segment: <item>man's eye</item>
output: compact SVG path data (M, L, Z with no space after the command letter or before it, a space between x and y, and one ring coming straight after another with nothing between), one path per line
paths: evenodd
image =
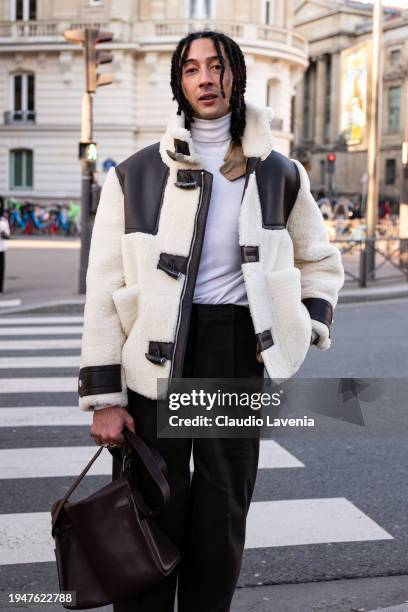
M219 64L215 65L213 65L212 68L214 68L221 69L221 65Z
M194 68L190 68L186 70L185 73L190 73L196 69Z

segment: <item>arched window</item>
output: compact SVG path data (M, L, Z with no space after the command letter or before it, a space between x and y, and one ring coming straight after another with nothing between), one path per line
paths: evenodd
M10 190L27 189L31 189L33 186L33 151L29 149L14 149L10 151Z
M37 19L37 4L36 0L11 0L11 19L18 21L29 21Z

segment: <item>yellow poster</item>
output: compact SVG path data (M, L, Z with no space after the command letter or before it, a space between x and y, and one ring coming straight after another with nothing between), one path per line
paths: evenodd
M368 64L369 52L367 42L355 47L344 50L341 54L341 109L340 126L341 132L347 145L355 145L364 144L366 136L367 90L368 76Z

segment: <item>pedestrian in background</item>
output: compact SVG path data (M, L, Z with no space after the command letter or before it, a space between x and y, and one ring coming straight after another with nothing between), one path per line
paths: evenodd
M0 196L0 295L2 295L3 291L5 272L5 252L7 248L7 244L6 240L10 239L10 229L8 221L4 214L4 200L2 196Z

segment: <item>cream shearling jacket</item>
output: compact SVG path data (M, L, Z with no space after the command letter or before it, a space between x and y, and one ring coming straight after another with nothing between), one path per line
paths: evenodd
M109 171L103 186L92 235L86 283L86 297L79 378L79 408L85 410L110 405L127 406L127 387L148 398L157 399L157 379L181 378L193 296L211 192L212 175L204 170L195 151L190 131L184 127L184 117L174 110L160 142L143 149ZM329 241L328 232L319 209L310 191L308 175L301 164L274 151L270 123L274 112L268 107L261 108L246 102L246 125L242 140L246 178L239 220L239 241L242 258L242 269L258 348L268 375L275 380L289 378L301 367L310 345L313 328L318 335L317 349L325 350L330 347L330 326L339 291L345 281L340 251Z

